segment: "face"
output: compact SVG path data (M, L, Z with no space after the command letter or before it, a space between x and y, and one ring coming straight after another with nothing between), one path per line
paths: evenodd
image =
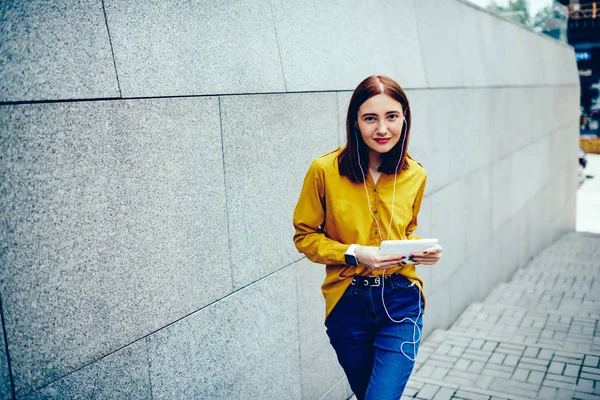
M389 152L398 142L401 136L403 124L403 112L402 105L397 101L391 97L385 94L380 94L370 98L361 105L358 111L358 127L364 141L369 148L370 155L379 156L377 155Z

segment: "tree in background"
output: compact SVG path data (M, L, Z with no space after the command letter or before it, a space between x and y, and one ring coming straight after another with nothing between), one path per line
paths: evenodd
M546 7L537 12L530 25L534 31L541 32L558 40L566 41L566 33L568 16L564 8L560 5L556 6Z
M509 0L509 4L506 6L499 6L494 0L487 8L488 10L505 17L513 20L517 22L526 26L530 26L530 15L527 0Z
M510 0L508 6L500 6L494 0L487 8L488 10L502 16L528 27L534 31L541 32L558 40L566 41L566 32L567 16L564 11L564 7L560 5L556 6L549 6L540 10L532 17L529 10L529 5L527 0Z

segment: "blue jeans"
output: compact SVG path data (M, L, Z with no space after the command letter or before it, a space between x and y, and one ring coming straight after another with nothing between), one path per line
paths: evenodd
M378 287L364 286L355 279L331 312L326 321L327 332L340 364L344 370L354 394L360 400L366 399L399 400L412 372L421 337L423 305L419 289L402 275L395 274L384 278ZM416 323L408 320L398 323L392 321L389 316L398 322L408 317ZM382 290L386 311L382 302Z

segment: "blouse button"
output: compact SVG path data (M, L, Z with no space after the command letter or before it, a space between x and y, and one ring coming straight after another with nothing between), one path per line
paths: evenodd
M378 212L378 210L374 210L374 213L377 214Z

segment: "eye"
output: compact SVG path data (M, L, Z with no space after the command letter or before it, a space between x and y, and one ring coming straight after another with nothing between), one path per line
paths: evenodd
M367 122L371 122L375 121L375 118L371 116L367 116L366 118L365 116L365 121Z
M392 114L387 117L391 120L395 120L398 119L398 115L394 114Z

